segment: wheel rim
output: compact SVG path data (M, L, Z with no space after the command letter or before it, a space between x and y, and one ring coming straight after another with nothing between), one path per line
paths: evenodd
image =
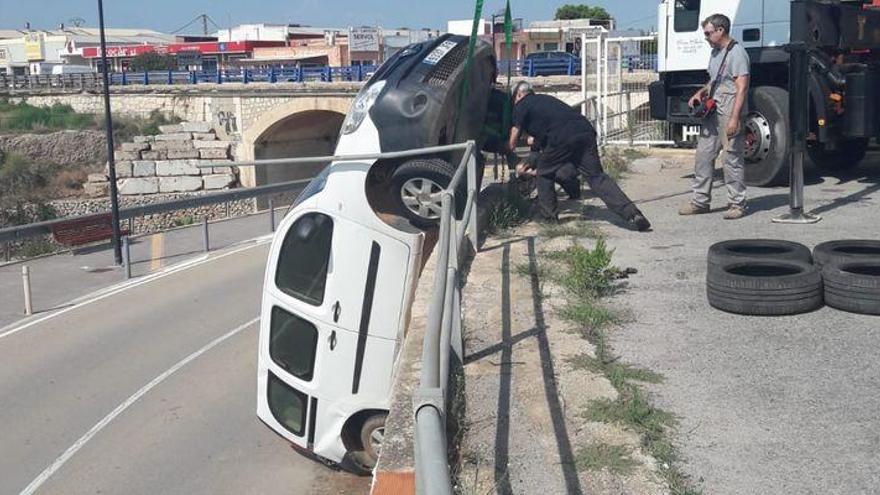
M381 450L382 444L384 440L384 427L380 427L382 428L377 428L370 433L370 447L373 453L378 456Z
M444 188L434 181L426 178L413 178L406 181L401 187L400 195L403 203L408 210L413 214L419 217L432 220L439 219L442 212L442 192Z
M772 146L772 135L770 123L762 114L756 112L752 112L747 115L745 126L745 159L750 162L758 162L766 159L770 153Z

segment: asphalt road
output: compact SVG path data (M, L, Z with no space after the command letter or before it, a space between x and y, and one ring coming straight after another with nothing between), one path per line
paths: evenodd
M806 178L806 208L824 216L821 222L813 225L779 225L770 220L788 211L788 188L750 188L750 215L738 221L721 220L726 197L723 184L714 191L714 213L680 218L676 210L687 201L693 154L655 171L632 174L623 186L654 224L654 232L637 233L606 225L616 264L640 270L629 279L629 288L614 300L630 313L629 322L612 333L611 345L624 362L658 371L667 379L660 385L646 385L656 403L679 419L676 437L686 470L706 494L876 494L880 485L880 423L876 414L880 407L880 317L843 312L828 307L806 314L782 317L753 317L725 313L711 308L705 299L706 251L713 242L738 238L774 238L801 242L811 248L830 239L877 238L880 231L880 153L873 151L863 165L851 171L834 175L809 172ZM590 208L589 214L616 221L601 208Z
M0 338L0 493L19 493L29 488L38 493L187 493L366 493L369 480L337 472L293 452L287 443L258 421L255 412L256 356L260 292L268 244L215 254L211 260L152 280L95 301L82 304Z

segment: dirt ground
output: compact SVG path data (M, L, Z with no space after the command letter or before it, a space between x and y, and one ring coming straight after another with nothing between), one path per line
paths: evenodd
M880 188L880 152L873 150L861 168L834 176L807 171L806 208L824 216L816 225L778 225L770 219L788 211L788 188L750 189L750 215L736 222L721 219L726 198L722 179L717 180L712 214L680 218L676 209L688 199L693 152L656 150L634 163L622 186L655 225L651 233L629 231L596 198L564 203L564 218L585 218L600 228L614 252L614 264L639 270L610 304L629 316L610 333L610 344L621 361L662 374L663 382L645 386L653 403L676 416L674 442L682 456L681 468L705 494L788 493L874 493L880 484L878 460L880 391L880 319L826 308L798 316L762 318L726 314L709 307L705 296L705 254L711 243L732 238L777 238L801 242L810 247L827 240L850 238L879 238L878 195ZM490 238L474 262L464 294L467 332L465 370L468 428L462 443L463 471L459 476L461 493L576 493L631 494L668 492L655 461L639 450L639 438L627 428L586 421L579 413L589 401L616 396L607 378L569 365L568 358L595 350L558 317L559 293L548 281L519 274L546 252L572 242L570 238L545 239L535 224L526 223L501 238ZM596 441L633 448L638 466L629 476L575 468L577 449Z

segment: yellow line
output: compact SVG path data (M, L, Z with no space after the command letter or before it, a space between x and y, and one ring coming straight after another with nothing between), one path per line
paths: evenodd
M151 248L151 271L155 271L161 269L163 264L164 250L164 233L160 233L152 235Z

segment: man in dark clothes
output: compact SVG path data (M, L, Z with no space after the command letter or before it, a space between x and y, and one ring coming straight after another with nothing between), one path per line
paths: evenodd
M569 162L574 163L594 192L609 208L627 221L638 231L650 230L651 224L614 181L603 170L598 153L595 130L586 118L563 102L551 96L535 94L529 83L522 81L515 85L512 92L514 103L513 124L508 145L513 150L522 131L535 138L543 150L537 167L538 183L538 203L541 214L548 220L556 220L558 216L558 206L554 185L554 177L559 169ZM545 176L550 180L539 180Z
M581 185L577 168L571 163L566 163L556 169L553 175L538 175L537 168L540 162L541 152L539 144L535 141L533 137L529 135L527 142L531 149L527 159L516 167L517 176L530 177L535 177L537 189L542 190L552 189L555 196L555 190L553 183L560 185L566 193L570 199L576 200L581 198ZM546 181L551 184L542 184Z

